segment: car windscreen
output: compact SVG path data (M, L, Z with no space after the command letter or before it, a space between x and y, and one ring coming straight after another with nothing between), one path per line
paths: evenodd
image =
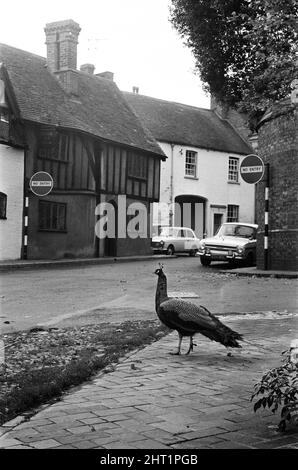
M177 236L177 230L174 229L170 227L165 227L161 229L160 234L161 237L170 237Z
M216 235L217 236L228 236L241 237L250 239L251 238L255 238L255 229L252 227L236 224L231 224L227 225L222 225Z

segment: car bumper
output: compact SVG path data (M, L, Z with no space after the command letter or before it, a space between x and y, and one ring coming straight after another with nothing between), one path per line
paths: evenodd
M223 261L240 260L244 260L245 258L244 253L239 253L231 250L227 251L219 250L211 250L207 252L208 251L199 250L198 253L199 256L203 256L212 260L217 261Z

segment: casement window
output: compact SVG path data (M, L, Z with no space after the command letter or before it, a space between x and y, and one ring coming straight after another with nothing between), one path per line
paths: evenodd
M6 219L7 203L7 195L5 193L1 192L0 193L0 219Z
M196 178L197 176L197 152L188 150L186 151L185 164L185 176L187 177L191 177Z
M39 201L39 230L62 232L66 232L66 203L61 203L45 201Z
M234 183L239 181L239 158L229 157L228 177L228 178L229 183L230 182L234 182Z
M147 179L147 159L145 156L137 155L139 154L128 153L128 164L127 162L128 168L127 167L128 173L128 177L130 177L140 179Z
M51 160L58 160L65 163L68 161L68 151L67 153L68 136L64 134L59 134L51 128L46 127L39 130L38 143L38 158L42 159Z
M237 205L228 205L227 210L227 222L238 222L239 216L239 206Z

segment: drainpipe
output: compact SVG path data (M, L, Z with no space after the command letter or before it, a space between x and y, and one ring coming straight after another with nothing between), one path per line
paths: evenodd
M174 166L174 145L175 144L171 143L171 165L170 184L170 205L169 218L170 226L173 226L174 224L174 214L173 210L174 206L174 187L173 180L174 174L173 176Z

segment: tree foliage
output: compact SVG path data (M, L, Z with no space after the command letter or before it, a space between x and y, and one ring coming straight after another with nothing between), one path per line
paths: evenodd
M274 102L287 96L290 92L290 84L297 75L298 6L298 0L172 0L172 5L170 9L170 20L184 40L186 45L191 48L196 62L196 68L204 85L204 89L209 92L221 103L237 107L249 114L251 118L258 116L269 106Z

